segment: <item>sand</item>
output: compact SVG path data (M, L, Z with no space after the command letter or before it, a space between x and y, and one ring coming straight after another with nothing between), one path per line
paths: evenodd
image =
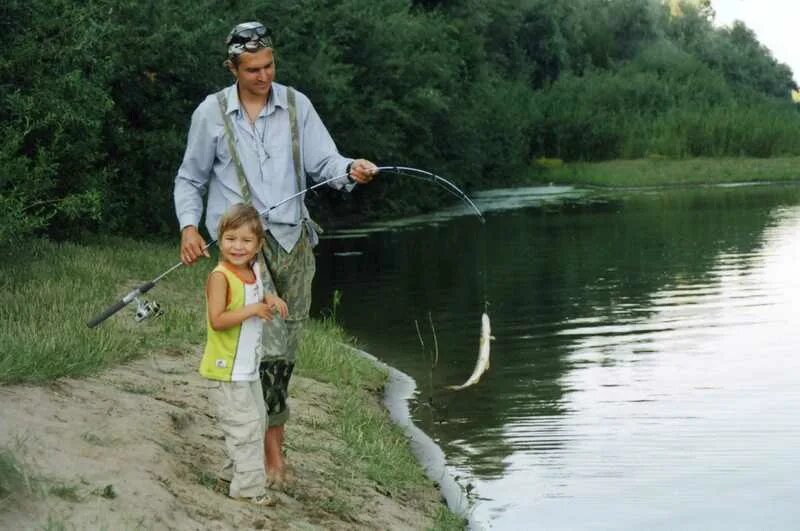
M293 378L291 406L294 416L287 425L287 458L296 479L283 493L273 493L279 503L274 507L264 508L228 498L215 473L224 459L224 442L211 413L202 378L196 372L197 353L175 353L139 359L85 379L64 378L43 386L17 385L0 387L0 448L10 448L32 479L34 495L14 496L0 502L0 529L305 529L429 529L442 503L435 485L394 497L377 483L369 480L357 463L341 462L342 441L331 431L333 394L337 392L332 386L301 377Z

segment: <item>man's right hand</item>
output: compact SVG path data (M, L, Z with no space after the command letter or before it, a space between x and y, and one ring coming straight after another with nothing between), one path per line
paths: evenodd
M184 228L181 233L181 244L180 255L182 263L186 265L191 265L197 261L200 256L211 257L206 248L206 243L195 226L189 225Z

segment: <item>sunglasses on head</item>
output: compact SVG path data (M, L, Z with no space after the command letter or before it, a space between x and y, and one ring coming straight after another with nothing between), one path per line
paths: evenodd
M262 24L258 22L247 22L238 25L231 31L226 40L228 48L229 55L237 55L246 51L253 52L263 48L272 47L272 41L268 29Z

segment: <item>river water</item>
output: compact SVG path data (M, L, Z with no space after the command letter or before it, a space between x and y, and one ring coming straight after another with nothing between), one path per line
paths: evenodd
M799 529L800 512L800 186L756 185L610 192L551 187L490 191L473 197L486 216L485 224L460 205L436 214L328 234L319 245L313 312L329 311L335 290L342 294L335 316L368 352L417 379L418 394L411 410L416 423L444 449L450 470L471 496L473 520L488 529L601 530ZM478 384L459 392L445 387L467 380L477 357L480 314L486 309L491 318L493 333L491 367Z

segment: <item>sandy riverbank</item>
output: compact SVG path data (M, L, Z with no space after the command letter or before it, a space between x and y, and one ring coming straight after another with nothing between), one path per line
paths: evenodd
M217 486L215 472L224 452L222 436L211 418L202 379L196 373L197 352L144 357L85 379L63 378L42 386L17 385L0 387L0 447L12 449L33 482L34 495L7 497L0 507L0 529L428 529L435 526L435 517L442 507L440 495L433 483L412 493L393 496L359 470L359 464L340 460L342 442L329 428L336 414L330 407L337 389L332 386L299 376L293 382L293 419L287 427L287 457L295 472L295 483L284 493L277 494L281 502L274 508L260 508L227 498ZM375 408L381 408L376 395Z

